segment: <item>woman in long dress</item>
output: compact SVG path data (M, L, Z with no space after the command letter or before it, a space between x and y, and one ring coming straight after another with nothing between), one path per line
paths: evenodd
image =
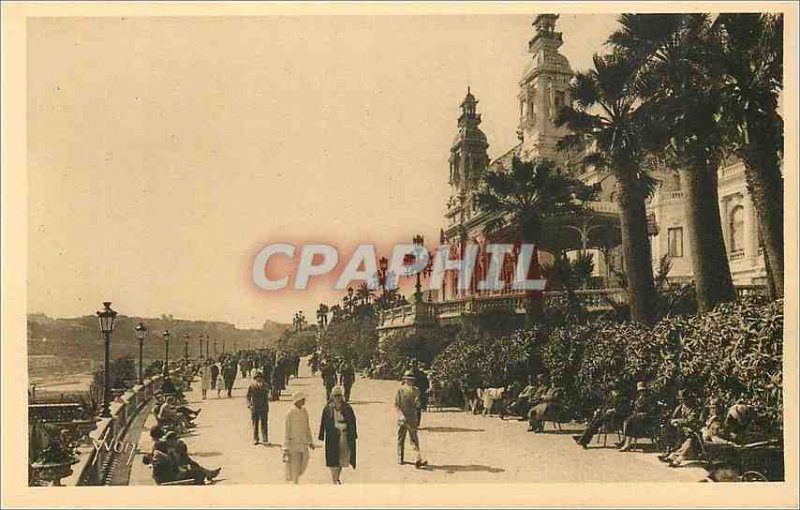
M355 415L351 406L344 399L344 389L340 386L335 386L331 392L331 400L324 408L322 414L319 435L319 440L325 440L325 449L326 465L331 471L333 484L341 484L341 474L342 468L351 465L355 470L356 464L356 446L357 432Z
M206 400L207 392L211 386L211 375L210 362L206 361L203 365L201 372L201 385L202 399Z

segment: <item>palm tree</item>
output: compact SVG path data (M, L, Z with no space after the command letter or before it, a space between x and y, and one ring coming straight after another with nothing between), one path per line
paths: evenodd
M784 295L783 222L783 179L780 166L783 149L783 120L778 112L779 95L783 87L783 14L727 13L718 15L715 24L720 30L723 46L722 119L733 153L743 161L747 188L755 207L764 248L765 262L770 273L770 282L777 298Z
M597 189L569 176L557 168L554 162L542 159L526 162L514 157L509 171L488 171L485 177L485 185L477 194L477 202L481 211L490 215L486 228L489 233L505 226L510 220L515 225L523 241L537 246L541 245L543 229L548 219L584 214L587 210L586 202L595 199ZM539 306L542 302L531 293L528 297L526 306L529 319L536 319ZM538 270L538 258L534 255L530 277L536 277Z
M585 162L612 171L618 183L618 202L620 207L623 254L626 266L631 320L650 324L655 318L656 301L650 244L648 234L645 200L653 191L653 181L642 166L650 141L644 137L651 128L652 120L636 100L634 84L636 64L616 53L604 56L594 55L594 69L576 75L570 86L570 94L574 101L574 105L562 107L556 119L557 126L565 125L574 133L563 138L559 143L559 150L584 147L588 143L594 150L585 158Z
M362 306L366 306L371 302L373 295L373 291L369 287L368 282L362 282L356 290L356 298L361 302Z
M658 131L650 134L656 143L654 150L664 155L672 168L678 168L684 193L684 203L698 304L701 311L713 308L717 303L734 300L736 293L732 280L722 231L719 204L717 171L723 155L722 130L718 122L721 105L721 69L716 35L706 14L625 14L619 17L620 28L608 39L625 58L635 62L638 68L635 84L643 106L658 121L650 125Z

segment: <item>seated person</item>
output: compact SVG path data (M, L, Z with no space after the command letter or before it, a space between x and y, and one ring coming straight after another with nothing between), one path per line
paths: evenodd
M194 410L185 405L178 405L177 400L173 397L169 397L165 400L169 405L173 406L176 411L182 415L188 420L193 420L198 416L202 409Z
M632 407L632 413L623 421L623 433L624 439L622 444L619 449L620 452L625 452L630 450L640 437L647 437L651 435L655 420L656 406L644 380L637 383L637 394Z
M604 425L607 430L619 425L625 415L624 410L625 404L620 391L614 388L605 401L594 413L583 434L572 436L576 443L586 449L596 433L597 434Z
M519 416L521 421L526 419L532 406L531 399L534 395L537 389L537 385L535 384L533 375L528 375L528 383L518 394L512 403L508 407L509 413Z
M185 401L185 397L181 388L178 387L173 381L171 377L165 377L165 378L161 386L160 391L165 396L174 396L177 400L181 402Z
M727 434L724 428L724 423L719 399L715 397L709 400L707 407L707 417L703 426L698 433L690 434L683 442L679 448L667 456L664 460L669 463L672 467L678 467L687 461L694 460L698 458L701 446L697 441L702 441L705 448L714 447L710 445L729 445L733 444L726 438Z
M211 470L203 467L189 457L187 448L184 442L180 440L174 431L169 431L162 435L162 429L156 426L151 429L150 433L154 441L153 447L149 459L145 457L145 463L153 464L153 477L157 484L192 479L195 484L202 485L205 480L212 480L218 475L222 468Z
M667 459L672 452L678 449L691 434L701 428L702 422L695 398L688 391L681 389L678 393L678 404L670 415L670 419L664 427L664 435L667 451L660 455L658 459L663 460Z
M179 412L177 408L171 403L170 399L168 399L157 407L155 413L159 424L168 427L173 427L180 431L184 431L187 429L195 426L187 416L185 413Z
M541 432L544 430L544 422L547 420L559 420L561 389L554 385L551 386L546 383L546 378L541 378L544 383L540 388L540 390L535 396L538 402L532 407L529 413L529 426L528 431Z

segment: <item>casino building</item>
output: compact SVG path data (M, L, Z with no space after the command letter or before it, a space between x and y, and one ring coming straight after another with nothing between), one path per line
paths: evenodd
M519 121L515 129L520 142L492 161L488 156L489 141L480 128L481 120L476 96L469 90L461 103L456 134L449 149L449 182L451 190L440 241L451 246L454 258L465 243L476 243L482 247L488 242L512 241L511 233L500 230L486 235L484 227L488 218L477 209L476 194L487 169L497 170L509 168L514 155L523 160L546 158L562 163L587 184L599 184L601 189L598 200L592 203L592 213L584 218L566 218L548 224L540 261L546 262L552 253L570 253L585 251L592 253L596 278L602 288L584 291L590 305L602 306L602 300L591 300L592 295L603 293L624 301L625 289L613 288L612 268L623 268L618 208L616 202L616 181L612 174L587 165L566 165L569 156L556 151L556 143L569 132L553 123L559 107L570 103L569 84L573 74L569 61L559 50L563 43L562 33L556 31L557 14L540 14L533 21L534 33L528 44L529 57L518 83ZM734 284L738 286L763 285L766 280L766 271L758 240L756 214L745 185L743 163L729 160L718 169L720 206L724 237ZM475 284L485 273L486 261L479 254L473 285L469 290L457 291L455 274L447 274L442 292L435 296L429 294L427 302L412 304L382 313L379 329L385 332L429 321L445 323L463 315L497 308L503 303L521 312L522 300L510 287L500 291L479 291ZM661 171L654 174L660 185L647 204L654 269L664 255L669 255L673 265L668 277L673 281L687 282L692 280L692 265L680 179L675 171ZM509 260L503 274L513 271L513 260Z

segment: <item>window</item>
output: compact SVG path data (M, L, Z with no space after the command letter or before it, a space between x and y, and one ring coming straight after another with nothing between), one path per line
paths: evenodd
M677 227L675 228L668 228L668 253L670 257L683 257L683 231L682 227Z
M740 204L732 209L729 222L730 240L730 251L735 252L744 251L744 209Z
M556 91L555 94L555 109L557 113L559 111L561 107L565 106L565 92L561 91Z

